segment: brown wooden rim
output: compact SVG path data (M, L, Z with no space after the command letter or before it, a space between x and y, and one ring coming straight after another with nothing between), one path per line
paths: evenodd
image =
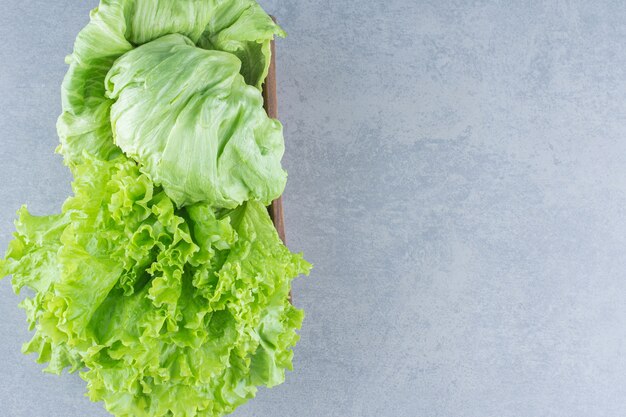
M269 117L276 119L278 118L277 103L276 74L275 43L273 39L271 42L271 56L268 74L265 80L262 91L264 102L264 107ZM283 206L282 196L272 202L268 208L268 211L279 236L283 243L286 244L285 228ZM292 302L292 294L290 290L289 297L290 302ZM274 21L276 22L275 16L271 16Z
M276 119L278 117L277 106L276 78L275 57L275 45L273 40L271 43L271 57L268 75L263 86L264 107L269 117ZM277 198L279 199L274 200L268 208L269 214L280 237L284 244L286 241L282 197Z

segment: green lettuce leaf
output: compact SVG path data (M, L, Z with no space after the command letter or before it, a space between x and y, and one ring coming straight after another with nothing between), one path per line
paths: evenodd
M179 206L202 202L215 206L233 208L245 201L253 199L268 204L281 194L286 182L286 175L280 163L284 150L281 124L267 116L263 107L263 98L257 89L246 84L239 72L241 62L233 54L196 48L189 38L176 34L165 36L137 48L118 59L109 72L105 81L108 97L115 101L111 109L111 120L115 142L126 154L142 164L155 182L162 185L168 195Z
M23 350L38 354L39 362L49 362L48 372L60 373L64 369L87 369L81 374L88 384L90 398L95 401L103 400L108 410L117 416L222 416L253 397L259 385L273 386L282 382L286 368L291 370L292 350L304 314L288 302L289 285L295 276L309 271L310 265L299 255L292 254L281 242L262 203L250 201L232 210L216 211L207 204L197 204L181 209L141 171L135 162L123 156L107 161L85 155L83 164L77 166L73 197L66 200L61 214L41 217L32 216L25 208L20 210L15 236L0 267L0 272L12 275L15 291L28 287L35 293L22 304L35 335Z
M283 32L254 0L102 0L98 8L92 10L90 23L79 33L74 46L74 52L66 59L70 67L62 85L62 99L63 111L57 123L57 128L61 141L58 151L64 155L65 162L71 167L81 162L83 151L102 159L112 159L119 155L120 151L113 142L109 114L113 101L105 96L104 83L106 75L116 59L138 46L157 39L165 35L178 33L187 37L199 48L227 51L236 55L241 61L241 72L247 83L260 89L267 73L270 61L270 42L275 35L284 36Z

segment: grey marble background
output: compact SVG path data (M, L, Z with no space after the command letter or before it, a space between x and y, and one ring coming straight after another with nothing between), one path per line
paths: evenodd
M288 239L293 250L303 250L316 267L312 277L298 281L294 289L295 302L309 313L296 351L295 368L284 385L261 393L234 416L363 417L603 417L626 416L626 8L618 1L327 1L265 0L263 6L278 17L290 36L278 43L279 111L286 129L287 151L284 162L291 175L285 196ZM15 209L25 202L37 214L56 212L70 192L69 174L53 151L56 145L55 120L60 110L59 89L66 68L63 61L96 0L4 0L0 6L0 247L9 241ZM105 417L105 410L83 397L84 384L77 376L45 376L31 358L20 355L20 344L29 338L24 317L6 279L0 283L0 414L10 417Z

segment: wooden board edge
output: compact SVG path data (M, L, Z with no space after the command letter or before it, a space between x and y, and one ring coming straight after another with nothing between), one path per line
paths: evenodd
M278 118L277 99L276 63L275 55L275 42L273 39L270 44L271 55L268 73L263 86L262 93L264 101L264 107L269 117L276 119ZM282 196L272 202L268 209L270 216L281 240L286 246L286 237ZM293 303L292 291L290 289L289 296L289 301ZM276 21L275 17L271 16L272 20Z
M276 78L275 43L273 39L271 42L271 59L268 73L263 86L264 107L269 117L276 119L278 117L277 104ZM270 216L281 240L286 244L286 239L283 206L282 196L271 203L271 204L268 208ZM273 21L277 20L272 16Z

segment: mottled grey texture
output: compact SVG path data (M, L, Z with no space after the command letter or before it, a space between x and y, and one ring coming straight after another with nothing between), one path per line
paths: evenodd
M287 231L291 249L304 251L317 268L309 279L296 282L294 301L308 313L295 361L295 369L283 386L259 392L258 398L234 413L237 417L266 416L331 417L507 417L511 416L620 417L626 415L626 88L626 10L621 2L587 1L321 1L269 0L263 2L291 35L278 43L279 111L286 128L287 152L284 160L291 177L285 196ZM96 0L16 0L0 2L0 133L0 246L8 242L15 210L24 202L36 213L53 213L69 194L69 174L53 151L57 143L54 126L59 109L59 88L65 69L63 59ZM0 283L0 410L8 417L62 417L107 416L101 406L82 398L84 383L76 376L59 378L40 374L42 367L18 352L29 335L7 279Z

